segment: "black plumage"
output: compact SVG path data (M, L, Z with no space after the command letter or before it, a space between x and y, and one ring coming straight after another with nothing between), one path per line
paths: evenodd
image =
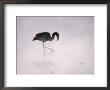
M58 41L59 39L59 33L58 32L54 32L52 35L52 37L49 32L44 32L36 34L34 38L33 37L33 42L34 40L38 40L42 42L43 42L44 53L44 57L45 55L45 48L48 48L46 47L44 45L44 43L47 41L52 41L55 37L56 35ZM50 49L52 52L53 50L49 48L47 49Z
M33 38L33 42L35 40L43 41L41 42L52 41L54 38L56 34L56 36L58 41L59 37L59 33L58 32L54 32L52 35L52 37L49 32L43 32L41 33L35 34L37 35Z

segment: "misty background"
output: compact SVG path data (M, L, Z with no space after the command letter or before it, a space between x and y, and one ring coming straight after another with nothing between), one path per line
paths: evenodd
M54 16L28 16L18 16L16 17L17 27L17 56L16 65L17 74L93 74L94 72L94 17L92 16ZM39 41L32 41L36 34L41 32L49 32L52 36L52 33L57 32L59 32L59 39L57 42L56 39L58 38L54 37L56 38L52 41L47 41L45 44L46 47L51 48L55 51L53 53L49 53L52 52L48 49L45 49L45 56L43 56L44 51L43 48L43 43Z

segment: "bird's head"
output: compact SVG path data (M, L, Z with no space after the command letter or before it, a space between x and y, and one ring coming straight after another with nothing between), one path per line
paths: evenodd
M58 41L59 39L59 33L58 32L54 32L52 35L53 37L56 36Z

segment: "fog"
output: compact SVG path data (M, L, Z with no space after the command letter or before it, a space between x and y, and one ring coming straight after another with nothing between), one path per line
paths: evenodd
M63 17L61 16L53 17L49 17L29 16L17 16L17 58L16 63L17 67L17 74L94 74L94 17L90 16L82 16L84 17L78 16ZM45 48L45 53L46 55L44 57L43 43L39 41L32 41L32 39L36 36L34 35L41 32L48 32L51 34L55 32L58 32L60 36L58 41L55 40L57 39L56 37L53 41L49 41L45 42L45 46L54 50L55 51L51 53L51 52L49 49Z

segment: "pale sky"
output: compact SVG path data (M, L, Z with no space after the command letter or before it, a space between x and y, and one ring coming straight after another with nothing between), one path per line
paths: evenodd
M24 16L17 16L17 74L94 74L94 17L90 16L80 17L82 16L64 17L60 16L54 17L41 17L35 16L37 17L31 16L26 17ZM48 32L51 34L58 31L60 36L58 41L56 41L56 37L53 41L47 41L45 44L45 46L53 49L55 51L52 53L50 53L50 50L46 49L45 48L46 51L45 52L46 56L43 56L43 47L42 42L38 41L32 41L32 40L37 33L41 33L42 32Z

